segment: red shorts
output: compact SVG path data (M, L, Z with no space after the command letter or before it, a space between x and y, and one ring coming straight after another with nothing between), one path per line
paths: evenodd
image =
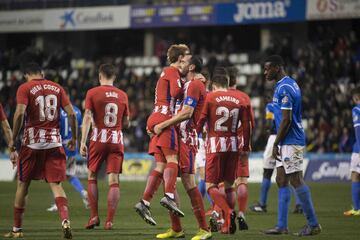
M150 143L149 146L149 153L152 154L156 152L157 150L153 148L157 147L166 148L171 150L178 151L178 140L177 133L174 127L173 126L167 128L163 130L161 134L152 138ZM147 121L147 128L151 131L153 131L154 126L166 120L170 119L170 116L155 112L150 115ZM167 155L166 153L163 154Z
M103 162L106 161L106 170L107 174L112 173L122 173L123 154L120 144L101 143L92 141L90 141L89 151L88 166L89 170L96 173L100 168Z
M237 178L240 177L249 177L249 155L247 154L242 154L240 153L236 176Z
M32 149L26 146L22 146L20 150L18 162L18 177L21 182L26 182L32 180L45 180L48 182L61 182L66 180L66 158L65 153L63 147L59 147L48 149L40 149L38 150Z
M179 164L181 173L195 174L194 173L195 159L196 152L195 148L190 145L183 142L181 141L183 140L179 140Z
M212 153L206 155L205 176L205 181L209 183L217 184L226 181L231 183L235 180L238 158L238 152L225 152L221 153Z

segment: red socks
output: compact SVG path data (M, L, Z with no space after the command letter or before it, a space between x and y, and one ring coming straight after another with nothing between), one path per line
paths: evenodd
M171 227L173 231L178 232L182 231L181 220L180 222L180 217L179 217L175 215L171 212L169 210L169 214L172 227L171 225ZM174 194L175 198L175 201L178 206L180 205L180 199L178 194L176 190L175 190Z
M117 183L118 184L113 184L109 186L108 194L107 199L107 217L106 222L113 222L113 218L115 214L120 197L120 193L119 184Z
M239 209L242 213L245 213L247 205L248 197L248 189L247 184L243 184L238 185L237 190L237 197Z
M150 202L151 202L152 199L154 194L158 189L162 181L163 175L163 174L155 170L152 170L147 180L147 184L143 195L143 200Z
M225 189L225 191L227 202L228 203L230 208L233 209L235 208L235 204L236 198L235 190L232 188L229 188Z
M193 211L198 223L199 227L200 228L204 230L208 231L208 227L205 216L204 204L203 203L202 197L197 187L194 188L187 191L187 192L190 198Z
M174 193L176 186L176 182L178 174L178 164L173 162L168 162L166 165L163 176L165 185L165 193Z
M22 222L25 209L23 208L18 208L14 207L14 227L19 228L23 227L22 226Z
M98 216L98 193L97 180L88 180L88 195L90 208L91 214L90 218L93 218Z
M61 221L68 220L69 220L68 207L68 203L67 198L63 197L56 197L55 199L55 203L58 209L59 214Z
M221 193L217 187L212 187L208 189L208 193L211 197L216 205L220 207L224 212L226 214L227 214L232 210L229 206L226 199L225 200L225 196Z

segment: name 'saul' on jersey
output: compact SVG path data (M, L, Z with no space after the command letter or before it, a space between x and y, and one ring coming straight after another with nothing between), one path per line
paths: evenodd
M240 3L236 4L237 8L237 12L234 16L234 21L238 23L240 23L244 21L244 20L261 19L284 18L287 16L286 3L283 1L276 1L274 2L256 2Z

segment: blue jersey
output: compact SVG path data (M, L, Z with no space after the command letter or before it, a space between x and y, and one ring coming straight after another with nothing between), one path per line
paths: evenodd
M271 129L270 130L270 134L276 134L275 117L275 110L274 103L269 103L266 105L265 112L266 112L265 119L267 120L271 120L273 122L272 125Z
M292 110L292 119L290 127L288 132L286 136L280 143L280 145L296 145L305 146L305 135L304 130L302 126L301 107L301 93L300 89L295 80L289 77L290 76L286 76L279 81L278 81L275 88L273 100L274 106L276 129L278 133L282 117L282 113L281 110Z
M77 146L75 151L70 151L67 147L67 145L69 141L72 137L71 126L70 128L68 117L66 112L62 109L61 108L60 115L60 133L62 138L62 142L65 152L66 156L71 157L76 155L78 151L78 146ZM80 109L75 106L73 106L73 108L75 112L78 124L78 128L81 129L82 117Z
M359 131L360 125L360 104L359 104L353 108L352 111L352 115L355 132L358 131ZM353 153L358 153L360 152L360 148L359 146L360 142L359 141L360 139L356 139L356 141L353 147Z

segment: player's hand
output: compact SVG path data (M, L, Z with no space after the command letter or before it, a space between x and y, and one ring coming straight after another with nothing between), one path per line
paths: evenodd
M272 153L272 157L278 161L282 161L280 159L280 153L278 145L273 144L275 145L273 145Z
M154 135L146 126L146 130L149 137L152 138Z
M76 147L76 141L77 143L76 139L70 139L67 145L68 149L71 151L75 151Z
M80 153L82 157L86 157L87 155L88 150L86 144L82 143L81 144L80 149Z
M10 153L10 161L12 162L13 168L14 170L17 164L18 155L17 151L13 151L11 152Z
M160 133L164 130L160 127L160 124L156 125L155 124L154 131L155 135L157 135L162 134Z

